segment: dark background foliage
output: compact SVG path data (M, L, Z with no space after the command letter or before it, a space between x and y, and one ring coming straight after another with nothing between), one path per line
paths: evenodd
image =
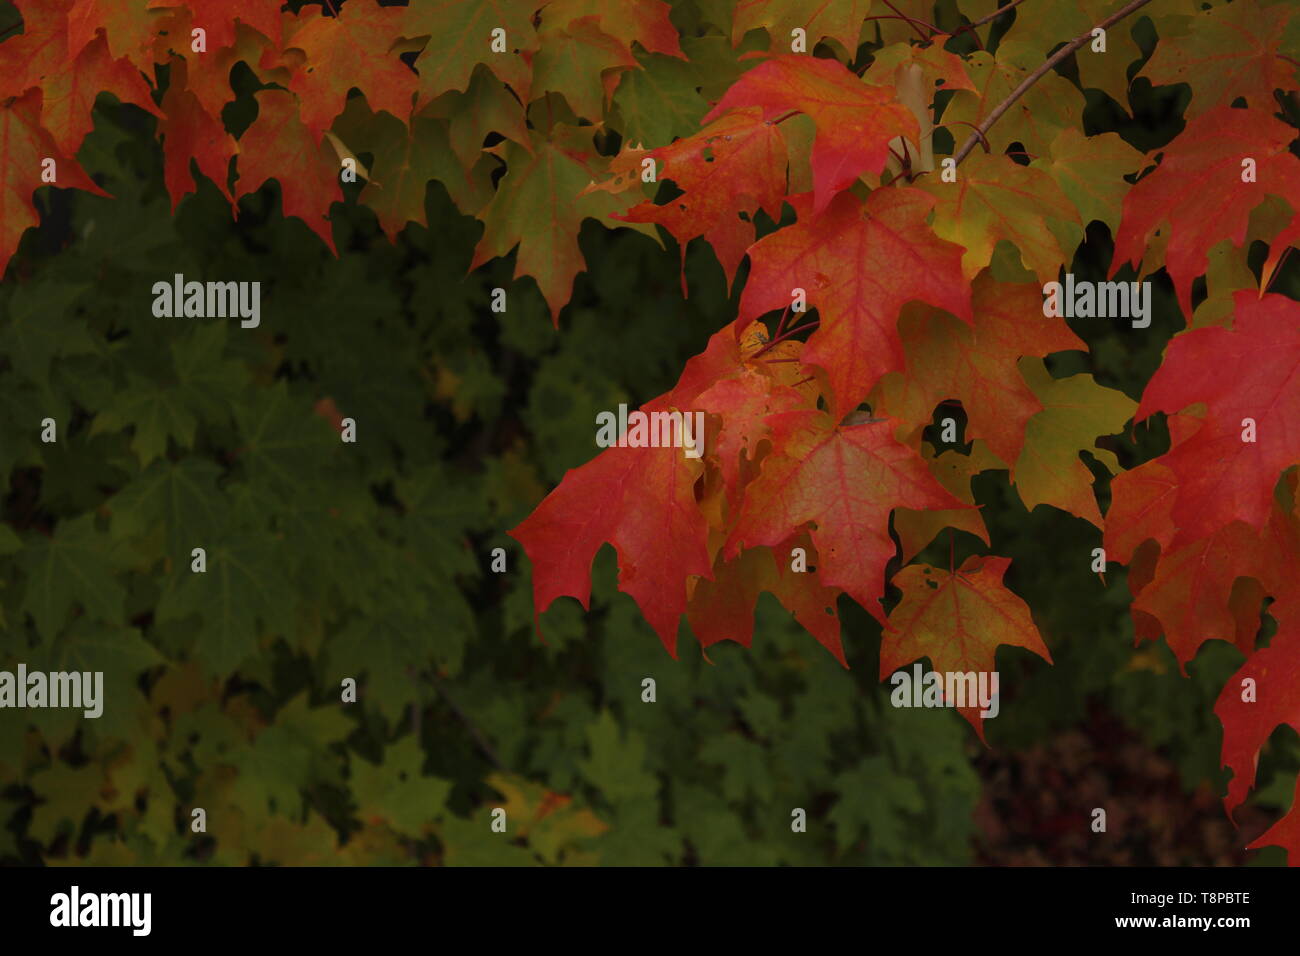
M1097 529L1048 506L1027 513L999 471L974 483L996 553L1014 560L1006 582L1030 605L1056 664L1011 647L998 653L1004 701L985 748L955 712L893 709L877 676L880 625L844 599L846 671L764 595L752 650L725 643L702 653L685 623L675 662L616 585L613 550L599 554L591 613L563 600L542 617L543 643L534 632L529 567L507 534L566 472L593 456L594 413L657 396L735 311L736 298L703 242L686 250L687 300L681 296L676 247L586 223L581 240L588 266L556 331L532 280L512 281L512 258L466 273L480 226L458 213L437 181L427 189L428 229L412 224L390 245L352 187L333 213L338 259L297 219L283 219L274 183L240 202L237 221L210 181L171 214L150 116L103 96L79 159L114 199L42 189L43 227L28 233L0 288L0 668L104 670L109 704L97 722L60 710L0 712L0 861L12 863L239 863L966 864L970 863L1231 864L1288 802L1300 756L1295 733L1282 727L1262 759L1258 790L1233 827L1223 813L1215 696L1242 658L1229 644L1210 642L1183 677L1164 643L1134 647L1124 569L1113 564L1104 583L1088 570ZM1053 367L1057 375L1086 370L1136 399L1182 319L1161 274L1153 325L1143 334L1108 320L1070 320L1093 354ZM245 331L233 320L155 319L150 286L179 272L189 279L260 280L262 326ZM1136 83L1132 118L1091 91L1085 131L1117 130L1141 149L1157 148L1179 131L1186 91ZM1126 468L1159 454L1169 443L1159 418L1114 445ZM1094 222L1072 268L1080 278L1103 279L1112 239ZM920 555L944 566L983 545L958 533ZM251 120L253 78L235 71L241 95L224 117L233 128ZM342 414L358 422L358 443L342 445L329 420ZM342 678L359 678L360 701L339 703ZM190 575L188 553L206 547L209 573ZM1274 288L1300 294L1294 259ZM489 831L491 808L508 809L509 833ZM490 289L508 289L508 312L489 311ZM39 442L41 419L57 419L58 443ZM1109 811L1107 834L1088 829L1096 806ZM507 573L488 570L494 547L509 552ZM808 833L791 833L792 809L808 811ZM207 833L190 832L192 808L207 810ZM657 703L641 702L642 678L657 680ZM1259 864L1284 862L1275 847L1250 856Z

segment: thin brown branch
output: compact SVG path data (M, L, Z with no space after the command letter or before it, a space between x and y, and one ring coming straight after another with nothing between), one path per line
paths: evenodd
M480 750L497 769L503 772L510 773L510 769L504 764L487 738L478 727L450 696L435 675L431 675L431 681L435 690L455 716L465 727Z
M1151 0L1132 0L1128 4L1098 24L1065 45L1022 81L984 120L973 135L963 145L953 157L958 164L968 155L996 121L1029 89L1050 70L1092 39L1093 29L1105 30L1148 3Z
M965 30L973 30L990 22L1019 5L1024 0L1012 0L989 15L964 26L954 33L954 35Z
M977 28L986 24L1018 6L1024 0L1013 0L988 15L973 22L962 25L953 32L952 36L955 37L964 33L969 33L975 41L981 52L985 49L983 42L977 32Z
M986 153L990 152L990 145L987 139L976 124L963 120L950 120L944 123L940 123L936 124L936 128L941 128L951 124L958 124L970 126L975 132Z
M909 22L912 27L916 30L923 40L928 40L929 36L939 32L937 27L922 20L910 17L903 13L889 0L884 0L885 5L896 14ZM922 24L932 31L930 35L923 33L917 25Z

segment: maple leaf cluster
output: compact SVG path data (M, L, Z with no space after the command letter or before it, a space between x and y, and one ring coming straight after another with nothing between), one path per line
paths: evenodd
M750 640L758 594L769 591L843 664L837 601L845 594L883 624L880 675L925 656L937 671L992 671L1000 644L1051 656L1025 602L1004 584L1010 561L989 553L945 570L909 562L947 528L990 541L970 485L978 473L1004 470L1026 507L1053 506L1096 526L1109 559L1128 565L1137 639L1163 639L1185 665L1208 639L1231 640L1247 658L1219 700L1231 809L1247 796L1260 749L1280 723L1300 728L1300 629L1296 622L1300 535L1295 466L1300 462L1300 305L1267 289L1300 232L1300 165L1278 103L1298 90L1295 5L1241 0L1192 11L1175 0L1019 3L1008 31L996 6L961 0L962 27L940 32L924 0L804 5L787 0L738 3L716 22L680 31L681 10L659 0L604 5L591 0L427 0L390 8L368 0L285 9L275 0L53 0L20 3L24 31L1 42L0 269L38 218L32 199L48 158L57 161L57 187L99 190L74 160L101 92L155 115L173 208L206 176L232 204L276 178L284 207L334 249L328 209L341 199L340 162L371 155L360 198L390 237L425 218L425 191L432 178L484 226L470 268L515 251L515 275L534 278L556 322L584 265L577 237L584 218L676 239L709 243L730 285L745 275L737 313L685 367L677 384L641 410L706 413L705 456L693 460L677 448L610 448L571 472L513 533L532 560L537 614L562 595L589 602L593 556L607 542L618 551L620 583L673 654L683 615L702 644ZM1053 377L1047 357L1088 348L1062 319L1044 316L1041 286L1067 272L1088 225L1099 221L1116 237L1112 273L1166 274L1190 328L1176 335L1139 402L1082 374ZM1118 20L1142 7L1160 39L1133 79L1189 86L1185 130L1146 154L1114 134L1084 134L1085 88L1125 103L1139 46ZM1106 439L1160 414L1168 420L1170 451L1125 472ZM223 122L237 63L257 77L256 118L236 139ZM940 408L962 408L969 454L925 440ZM1269 839L1300 863L1300 801ZM1114 477L1104 517L1082 452ZM1111 53L1090 58L1084 44L1095 24L1110 27ZM1264 601L1281 627L1266 648L1255 647ZM1077 78L1044 66L1076 50ZM1253 242L1269 246L1257 273L1246 260ZM952 156L936 155L938 129L952 135ZM789 52L792 30L806 32L807 52ZM1205 274L1208 294L1197 304L1194 282ZM1248 677L1258 700L1241 698Z
M74 158L91 126L96 95L106 92L156 115L173 209L206 176L222 191L237 214L237 201L275 178L281 187L284 215L298 217L334 251L329 206L342 199L340 162L366 152L374 157L360 201L372 208L390 239L410 222L425 224L425 189L431 179L442 181L459 207L486 223L474 265L518 247L517 272L534 276L557 317L583 264L576 237L583 217L603 218L627 207L611 194L577 195L609 166L578 122L600 119L621 72L640 68L631 45L658 56L683 57L665 2L645 0L608 13L594 0L517 0L488 4L427 0L404 7L382 7L374 0L284 8L281 0L124 0L30 0L19 4L24 31L0 44L0 130L7 147L0 189L0 271L6 266L25 230L39 223L31 194L44 185L99 191ZM236 139L226 127L222 112L236 100L230 72L242 63L258 80L256 120ZM504 160L508 181L494 192L491 173ZM56 160L56 179L42 179L44 159ZM503 30L504 53L492 50L492 30ZM548 115L530 123L525 103ZM489 132L500 140L488 150L482 145Z
M987 76L1014 77L1016 41L1031 42L1034 17L991 57L936 57L942 36L886 49L861 79L836 59L775 53L738 78L706 116L701 131L627 160L648 160L681 191L665 203L643 201L622 218L662 225L682 244L701 236L712 245L729 281L749 262L737 318L686 369L676 387L644 408L705 411L712 424L705 461L691 462L674 449L611 449L571 473L514 533L532 559L538 612L562 594L589 601L589 563L605 541L619 552L620 588L632 596L671 653L683 612L703 646L727 639L749 644L757 595L766 590L843 663L835 601L845 593L883 623L880 676L923 656L939 671L992 670L998 644L1019 645L1051 659L1025 604L1002 583L1010 561L990 555L947 570L909 564L892 576L903 597L887 615L882 605L891 560L908 561L946 527L988 538L969 486L973 474L1004 468L1027 507L1049 504L1096 524L1111 559L1130 565L1138 640L1164 638L1184 665L1213 637L1234 642L1249 657L1220 700L1231 810L1246 797L1260 748L1279 723L1300 728L1300 638L1294 623L1300 540L1294 469L1300 461L1300 305L1264 290L1300 227L1300 163L1288 149L1296 130L1272 115L1273 92L1300 86L1260 23L1280 25L1290 17L1274 7L1252 23L1244 3L1215 13L1251 37L1217 65L1200 41L1178 49L1164 40L1144 72L1153 80L1190 82L1195 108L1182 135L1146 157L1112 134L1089 139L1050 117L1068 110L1069 98L1037 113L1027 105L997 129L1007 152L975 153L952 182L915 167L931 103L912 109L900 64L917 66L927 85L954 91L943 119L977 123L994 107ZM1044 318L1040 286L997 279L994 250L1005 239L1039 283L1058 279L1085 224L1094 219L1116 230L1113 266L1168 273L1186 317L1192 318L1192 280L1205 273L1213 247L1239 257L1252 238L1271 243L1259 281L1244 289L1221 288L1200 327L1177 336L1139 404L1083 375L1054 379L1040 360L1053 353L1087 348L1060 319ZM1173 448L1127 473L1098 441L1158 412L1168 415ZM961 403L973 451L937 453L922 435L944 403ZM1116 474L1110 511L1103 519L1082 450ZM1254 649L1265 597L1283 628L1268 648ZM1253 231L1251 215L1271 196L1290 201L1291 209ZM795 220L753 242L759 211L778 222L785 203ZM788 329L792 298L805 295L817 318ZM1269 839L1295 848L1297 811ZM1240 699L1244 678L1251 678L1267 706ZM816 555L806 574L791 568L798 553ZM757 320L786 308L774 332ZM782 125L795 116L810 122L787 136ZM1013 142L1035 155L1027 165L1015 160Z

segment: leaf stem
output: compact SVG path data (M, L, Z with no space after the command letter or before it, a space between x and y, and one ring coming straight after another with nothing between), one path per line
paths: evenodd
M865 17L863 21L890 20L899 20L907 22L915 27L917 23L928 27L932 25L927 23L905 15L897 14L879 14ZM930 39L922 34L922 39Z
M754 361L781 342L788 340L799 333L817 328L819 325L819 321L813 321L787 330L781 335L775 336L762 348L756 352L750 358L750 362Z
M792 306L787 306L780 319L777 327L773 335L777 337L781 335L792 312Z
M1272 275L1262 291L1260 295L1266 294L1273 283L1279 276L1288 257L1295 247L1289 245L1283 252L1279 258Z
M929 40L929 36L922 32L918 26L918 23L924 25L931 31L931 35L939 32L937 27L925 21L910 17L903 13L889 0L884 0L885 5L891 9L897 15L908 22L918 33L923 40Z
M1094 29L1106 29L1151 1L1149 0L1133 0L1095 26L1063 46L1017 86L1007 98L997 105L979 126L974 134L963 144L953 158L958 164L969 154L987 131L1020 97L1050 70L1090 40Z

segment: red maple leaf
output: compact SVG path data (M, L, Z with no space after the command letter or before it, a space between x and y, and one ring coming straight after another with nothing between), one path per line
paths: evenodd
M285 47L302 49L307 60L294 71L288 87L300 96L302 120L318 142L334 119L343 112L349 91L363 76L367 103L374 111L385 110L404 122L409 118L417 83L417 76L391 49L405 11L401 8L379 7L375 0L351 0L336 17L325 17L317 7L301 12L285 42Z
M791 198L799 221L758 241L749 250L751 272L740 301L739 317L742 322L791 305L793 289L805 289L808 303L818 309L821 324L803 350L802 362L825 369L834 392L832 409L837 421L858 406L884 374L904 367L903 349L897 326L899 310L907 301L922 300L972 322L971 289L961 270L962 247L937 238L925 221L936 200L920 190L891 186L873 191L864 203L848 192L839 195L824 212L816 214L808 194Z
M53 185L90 191L102 196L106 195L74 160L63 155L51 134L41 125L42 93L38 87L20 97L0 103L0 183L0 274L2 274L23 233L28 227L37 225L39 220L32 198L34 191L42 186L42 173L48 160L52 160L57 177Z
M1214 709L1224 728L1222 764L1232 769L1235 775L1229 782L1225 805L1229 812L1241 804L1254 784L1259 751L1277 727L1286 724L1300 732L1300 696L1294 692L1300 684L1300 633L1284 614L1278 618L1282 624L1268 647L1255 651L1223 687Z
M892 508L933 509L972 508L940 486L919 454L893 437L899 423L891 419L837 428L831 418L816 409L778 413L766 419L772 434L773 453L764 460L760 476L746 488L744 503L724 549L727 557L735 557L743 546L776 546L812 523L811 537L819 555L821 583L845 591L883 623L884 613L877 600L884 594L884 570L897 549L889 535L888 518Z
M1300 460L1300 303L1272 293L1261 298L1250 290L1234 295L1235 317L1232 329L1213 327L1185 331L1171 340L1163 362L1145 390L1134 420L1139 421L1158 411L1175 413L1202 402L1209 408L1202 427L1158 460L1172 471L1178 484L1171 515L1177 530L1172 543L1204 538L1236 519L1262 529L1268 518L1272 492L1282 472Z
M533 566L534 607L539 616L558 596L573 596L588 608L591 588L590 566L601 545L611 542L619 555L619 588L633 597L669 652L675 656L678 624L687 605L689 576L712 576L708 519L697 503L695 484L704 471L703 461L686 458L682 448L610 447L583 466L568 471L561 482L523 522L508 533L522 544ZM736 327L728 326L713 335L705 351L689 361L674 389L644 405L640 411L692 410L698 395L720 379L745 371Z
M1124 197L1122 222L1116 236L1112 275L1127 263L1141 262L1161 226L1168 229L1164 261L1186 317L1192 315L1191 290L1193 280L1205 271L1209 249L1225 238L1240 246L1245 239L1251 213L1269 194L1293 200L1300 195L1300 162L1288 149L1297 131L1262 109L1235 109L1222 105L1190 121L1182 133L1164 150L1164 157L1157 169L1138 182ZM1246 159L1254 162L1255 181L1244 181ZM1300 209L1295 209L1292 230L1300 218ZM1156 264L1147 264L1147 271L1153 271Z
M792 614L843 666L848 667L840 639L840 624L836 611L837 590L823 585L815 571L817 564L816 552L807 536L803 535L772 548L747 548L738 556L729 560L720 554L716 560L712 579L697 579L687 610L688 621L704 648L724 640L733 640L748 648L752 641L755 605L762 590L772 593ZM791 557L796 547L804 548L809 570L801 572L790 567Z
M690 137L644 154L657 162L657 177L672 180L683 193L662 205L644 201L618 218L632 222L656 222L668 230L680 244L684 271L687 242L702 235L714 249L730 284L755 232L752 215L759 207L778 220L785 195L787 158L785 141L778 126L763 119L761 110L756 107L724 115Z
M281 9L285 4L279 0L182 0L149 0L148 9L188 7L192 15L191 28L202 28L206 34L208 54L235 43L236 23L241 23L258 31L274 42L280 41Z
M297 99L292 93L270 89L257 93L259 116L240 139L239 179L236 189L238 197L255 191L268 179L275 178L280 183L284 216L299 216L326 244L332 252L336 251L328 215L331 203L343 200L336 157L328 143L317 143L299 117Z
M895 99L893 88L867 84L837 61L800 55L784 55L771 58L743 75L704 119L707 123L730 110L753 106L762 107L764 118L770 120L798 111L812 118L817 130L811 156L814 190L813 212L822 212L837 194L865 174L879 175L890 158L889 142L899 135L918 139L918 124L912 113Z
M960 399L969 419L965 438L982 438L997 456L1011 465L1016 462L1024 445L1026 425L1043 407L1016 366L1022 356L1044 356L1057 351L1086 350L1086 346L1060 318L1041 315L1042 291L1034 284L998 283L989 272L981 272L972 285L973 326L965 324L938 310L918 306L900 322L900 333L907 359L906 371L890 375L881 382L884 410L915 425L928 425L938 404L945 400Z
M1268 830L1249 845L1248 849L1257 849L1266 846L1280 846L1287 850L1289 866L1300 866L1300 778L1298 778L1296 790L1290 810Z
M195 190L198 184L191 171L190 164L193 159L199 172L211 179L234 206L234 199L228 187L229 160L239 152L239 148L222 123L204 110L194 93L176 84L169 87L163 98L162 107L164 118L160 125L160 132L163 138L164 180L172 201L173 212L182 198ZM182 61L173 60L173 77L184 77Z
M891 612L882 639L879 671L881 680L912 661L928 656L933 670L940 673L991 673L996 667L996 647L1006 644L1027 648L1051 663L1051 656L1024 601L1005 586L1003 579L1011 561L1007 557L973 556L952 573L926 565L908 565L896 575L893 582L903 593L902 599ZM980 705L952 702L984 740L983 720ZM986 687L996 694L1000 690L986 677Z

